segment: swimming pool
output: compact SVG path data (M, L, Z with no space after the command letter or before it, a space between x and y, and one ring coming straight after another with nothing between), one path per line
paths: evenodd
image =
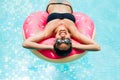
M72 62L61 64L51 63L43 60L39 58L32 53L27 49L22 48L21 44L23 41L22 30L22 26L25 19L30 13L41 10L44 10L47 4L48 0L33 0L35 1L27 0L13 0L7 1L9 0L3 0L0 4L0 11L1 9L0 16L0 80L52 80L120 80L120 42L119 44L120 38L119 36L120 32L119 33L120 25L120 5L119 7L120 1L109 0L108 2L105 0L83 0L69 0L72 4L74 11L81 12L85 13L86 14L92 18L95 24L96 28L96 40L101 46L102 50L98 52L88 52L86 55L79 59Z

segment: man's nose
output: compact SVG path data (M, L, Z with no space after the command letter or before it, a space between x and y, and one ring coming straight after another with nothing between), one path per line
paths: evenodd
M64 34L65 35L61 35L61 38L65 38L66 35Z

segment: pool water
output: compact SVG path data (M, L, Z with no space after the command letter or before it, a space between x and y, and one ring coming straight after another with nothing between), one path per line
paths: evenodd
M23 23L25 19L30 13L41 10L45 10L48 0L4 0L0 2L0 54L0 80L120 80L120 28L120 1L118 0L108 0L110 1L102 0L69 0L71 3L75 12L82 12L86 14L91 17L94 22L96 29L96 41L100 44L101 48L101 51L95 52L91 51L81 58L72 62L71 62L60 64L48 62L39 58L28 50L28 49L23 48L21 45L23 41L22 28Z

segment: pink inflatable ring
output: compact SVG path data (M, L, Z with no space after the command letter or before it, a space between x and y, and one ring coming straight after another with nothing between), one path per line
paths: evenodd
M43 30L46 24L47 16L48 18L48 14L47 12L39 11L41 12L36 12L27 17L27 18L24 23L23 27L23 31L24 39L26 39L34 35L35 35L36 32L41 31ZM72 61L79 58L85 54L85 51L84 50L80 50L72 49L72 52L66 57L59 57L54 51L50 50L31 50L32 52L41 58L42 58L48 61L61 63L66 62ZM87 16L85 14L78 12L74 12L73 14L75 17L76 19L76 23L75 21L76 26L80 33L81 33L90 38L93 38L94 34L94 29L95 31L93 21ZM53 45L54 43L54 39L56 39L52 37L43 41L39 42L39 44L46 44ZM72 39L73 42L77 42L78 44L78 42Z

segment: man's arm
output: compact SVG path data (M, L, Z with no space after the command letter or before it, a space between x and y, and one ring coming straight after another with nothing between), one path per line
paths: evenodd
M74 23L69 23L69 25L66 24L66 26L69 26L67 27L70 33L71 33L71 37L72 37L78 41L79 43L83 43L81 44L77 44L72 46L77 49L91 50L100 50L100 47L94 40L87 37L79 32L76 27Z
M53 49L53 45L52 45L38 44L37 42L41 41L47 38L48 38L53 35L55 28L60 24L56 22L59 22L57 21L54 21L50 22L46 25L44 30L43 31L38 33L31 37L30 37L23 42L23 47L31 49Z
M72 31L75 29L72 29L71 32L72 32L71 35L73 37L79 42L81 43L82 41L82 44L75 44L73 47L77 49L90 50L98 50L96 51L100 50L100 47L94 40L87 37L79 32L77 31L79 30Z
M40 33L39 33L25 40L22 45L23 45L24 48L33 49L53 49L53 46L51 45L40 44L36 43L48 37L44 32Z
M95 51L99 51L100 50L100 46L99 45L89 44L88 45L84 44L73 43L72 46L73 48L83 50Z

